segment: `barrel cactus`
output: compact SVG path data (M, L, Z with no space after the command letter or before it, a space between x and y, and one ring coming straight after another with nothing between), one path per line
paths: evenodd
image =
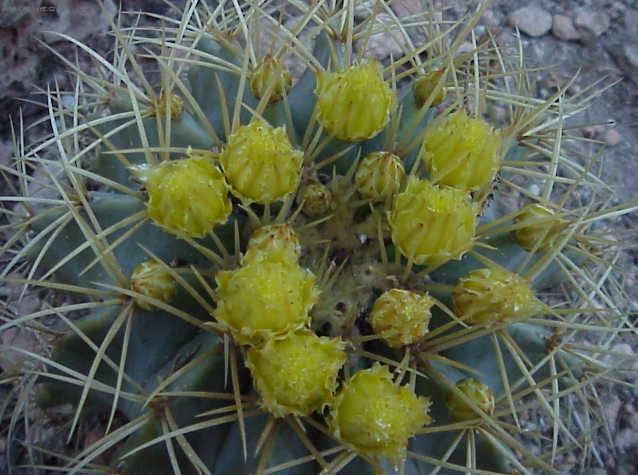
M39 407L74 406L64 434L70 442L88 416L101 415L105 433L70 456L30 449L33 466L45 452L51 469L71 474L101 472L128 474L371 473L557 473L556 460L571 449L593 454L602 415L593 386L614 372L604 356L627 322L622 306L611 294L619 246L604 233L603 222L632 210L635 204L609 205L610 188L596 175L593 161L570 153L577 136L565 133L565 123L601 91L568 95L567 86L545 100L533 96L524 59L487 36L478 39L473 31L486 4L455 23L439 19L428 2L414 17L398 18L386 2L348 2L215 2L187 1L181 17L164 17L159 29L113 27L114 51L106 58L70 37L64 37L99 66L93 76L72 59L61 57L76 80L74 92L48 88L45 103L50 134L37 144L15 143L15 197L6 197L5 215L13 235L4 248L3 282L56 290L57 299L36 312L4 319L0 327L44 329L41 318L54 327L49 355L3 346L2 351L21 351L34 361L21 374L31 379ZM398 41L403 53L380 63L366 51L367 38L382 31ZM36 166L45 173L46 196L29 194ZM545 420L547 431L528 431L523 416ZM505 124L488 121L495 105L510 111ZM506 207L513 195L522 196L523 211ZM530 437L540 450L527 449Z

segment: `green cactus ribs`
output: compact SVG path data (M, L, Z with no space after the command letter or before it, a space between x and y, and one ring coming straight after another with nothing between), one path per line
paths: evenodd
M474 28L487 5L483 2L461 20L441 19L428 1L421 13L400 19L385 1L369 7L352 2L216 2L214 7L190 0L178 17L164 17L161 28L113 26L114 56L106 58L72 38L63 38L103 67L95 78L70 59L63 58L77 84L74 108L66 109L62 90L48 90L45 114L52 133L36 144L16 145L14 170L22 196L5 197L4 213L15 236L3 249L3 282L53 290L54 299L36 312L2 319L0 331L15 328L52 334L49 354L25 353L36 364L11 378L34 378L39 407L50 413L58 406L71 403L73 411L63 427L67 442L76 439L88 417L103 421L101 438L70 453L33 449L27 462L17 455L10 461L73 474L114 471L129 475L376 473L558 473L557 457L573 449L594 454L600 412L593 385L617 376L604 357L613 339L627 330L622 308L609 289L617 289L616 260L623 244L610 239L603 223L635 209L638 202L609 207L611 189L594 171L598 152L587 161L571 154L578 137L565 132L565 121L581 111L599 91L570 96L566 87L545 101L532 96L525 59L489 38L476 39ZM401 45L401 54L374 60L367 41L382 31ZM505 124L488 121L495 106L510 110ZM43 172L47 196L30 194L30 186L44 181L31 170ZM528 431L531 419L545 420L546 431ZM530 438L541 450L527 450ZM25 351L2 345L0 351Z

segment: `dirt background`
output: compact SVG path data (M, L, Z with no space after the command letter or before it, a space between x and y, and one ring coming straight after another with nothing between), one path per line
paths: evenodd
M548 96L580 70L575 86L581 89L603 77L620 82L595 102L580 121L592 124L579 132L607 144L602 176L617 187L618 203L638 196L638 7L636 0L493 0L479 27L479 34L488 27L504 45L516 41L516 26L520 30L525 52L531 64L553 64L557 67L538 75L537 92L538 96ZM0 0L0 165L10 165L12 156L10 117L17 123L20 109L25 124L30 124L43 115L43 108L29 101L41 101L43 97L32 92L57 85L62 89L72 90L73 84L65 73L64 66L46 49L49 45L69 58L74 49L49 31L66 34L86 42L99 52L107 53L113 40L107 35L110 20L114 18L116 7L112 0L104 0L102 9L96 1L82 0ZM606 404L611 440L599 442L602 466L587 471L591 474L638 474L638 389L618 385L601 388L600 394ZM638 251L629 247L623 260L627 289L632 301L632 312L638 312ZM14 307L19 312L30 312L39 307L38 297L32 296L17 302L16 292L0 288L1 304ZM168 13L170 8L164 1L138 0L121 0L122 10ZM474 0L454 0L436 2L448 11L448 16L457 17L477 4ZM398 15L407 15L420 10L420 0L395 0L391 6ZM634 213L623 217L617 224L619 233L638 229L638 215ZM633 355L638 350L635 338L617 345L613 350ZM561 463L561 471L575 473L578 460L570 454ZM391 42L382 40L375 43L378 56L390 55ZM25 134L26 143L35 141L42 133L42 127L34 127ZM0 474L5 473L4 441L0 437ZM638 383L638 371L627 376L629 381ZM0 335L0 342L6 343L7 335ZM6 395L0 386L0 400ZM86 68L95 67L87 62Z

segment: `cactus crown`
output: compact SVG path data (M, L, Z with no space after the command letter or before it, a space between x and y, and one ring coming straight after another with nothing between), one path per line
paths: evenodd
M123 474L366 473L428 473L433 470L504 473L531 468L554 474L556 456L576 446L588 453L598 427L593 385L613 373L602 357L626 325L615 266L620 245L599 232L603 222L636 208L630 204L608 208L608 188L591 166L570 155L578 136L563 133L564 120L582 111L591 98L563 90L544 101L533 97L524 58L488 38L476 42L473 30L487 3L458 21L438 19L431 1L412 17L398 18L389 2L375 2L361 21L362 2L278 2L219 1L214 8L189 0L178 19L167 18L162 29L112 27L116 42L112 57L104 57L76 40L64 37L101 67L95 77L82 69L83 62L63 58L76 81L75 101L69 110L64 91L49 89L45 100L51 134L33 145L16 139L15 168L3 175L20 197L5 196L2 210L12 237L2 246L3 282L23 286L25 292L54 290L56 295L46 306L28 314L3 316L0 331L16 329L46 335L50 348L40 354L1 345L0 358L21 355L33 361L0 380L13 382L23 402L34 387L41 409L71 403L74 408L66 426L70 439L92 413L103 416L105 436L79 452L52 458L51 451L28 450L29 463L73 474L107 470L102 462ZM401 42L402 53L377 62L366 49L384 14L383 30ZM518 418L528 409L549 422L552 437L525 431ZM19 403L7 427L14 442L20 419L29 420L30 406ZM486 118L494 105L510 110L506 124L491 124ZM521 211L505 211L503 204L522 194L529 203ZM141 65L139 50L160 74L156 85ZM521 436L536 437L542 456L523 448ZM538 183L537 195L520 188L521 177ZM474 43L470 54L459 51L466 40ZM593 198L583 206L580 200L583 189ZM46 195L32 192L44 181ZM263 54L264 34L271 49Z

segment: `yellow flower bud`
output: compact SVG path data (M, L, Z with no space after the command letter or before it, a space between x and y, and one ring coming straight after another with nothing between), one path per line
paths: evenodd
M453 305L457 315L465 321L472 324L483 324L530 316L541 310L540 302L535 298L534 293L527 280L520 276L504 269L494 267L477 269L472 271L459 280L452 293Z
M283 127L274 128L264 122L254 119L250 124L239 127L229 138L220 158L224 172L235 194L243 199L261 204L268 204L281 199L295 190L299 180L301 167L303 159L303 153L293 148Z
M392 210L388 215L392 240L401 253L418 265L428 264L433 265L441 264L451 259L458 259L472 246L478 209L465 192L453 188L437 186L410 176L406 189L395 197Z
M147 209L149 217L157 224L167 231L180 237L202 237L216 225L226 221L233 207L228 196L228 186L222 173L210 158L202 157L194 157L184 159L165 161L158 165L142 171L142 175L149 198Z
M169 302L176 292L176 283L170 274L161 263L152 260L148 260L140 263L135 267L131 275L129 286L131 290L143 295L149 297L165 302ZM141 309L150 310L154 309L152 305L138 298L134 298L135 302Z
M310 217L319 217L328 214L331 209L333 197L331 191L325 185L318 183L311 183L304 188L299 198L301 203L303 201L303 213Z
M266 55L258 61L251 73L249 81L249 85L252 93L257 99L261 99L267 93L269 86L271 89L271 94L268 101L272 103L280 101L290 88L292 83L292 79L290 74L286 68L281 62L270 55Z
M428 326L431 316L430 310L435 301L430 297L406 290L398 289L390 289L382 294L374 303L369 317L374 333L382 337L389 346L397 348L414 343L423 337L428 331Z
M346 359L343 342L337 338L319 337L310 331L304 330L289 335L279 340L270 340L261 348L252 348L247 352L246 365L251 371L253 382L262 399L262 404L269 412L277 417L282 417L289 414L309 415L316 410L320 410L333 399L337 383L337 376Z
M423 106L433 93L445 70L435 70L429 72L415 80L413 87L413 91L416 105L420 108ZM444 83L432 100L431 106L435 106L441 103L445 98Z
M408 440L422 427L430 423L431 419L428 414L430 402L428 398L416 396L414 392L407 387L395 386L388 367L376 363L373 367L357 372L345 383L336 397L330 414L330 425L335 436L358 452L367 455L381 455L397 461L404 456Z
M287 261L294 264L297 263L301 253L301 246L298 238L292 226L285 224L274 224L261 227L255 230L249 241L247 250L242 261L243 264L265 260L271 260L277 262Z
M355 176L355 185L360 194L365 198L371 201L384 201L395 195L399 190L405 175L404 167L399 157L389 152L373 152L364 157L359 166Z
M536 246L536 252L543 252L553 247L559 239L561 234L569 222L556 216L553 211L539 204L530 204L523 207L515 217L514 223L519 226L514 232L514 236L517 243L526 250L531 252Z
M184 106L181 97L171 93L167 102L166 93L163 89L155 102L154 106L162 119L165 115L168 107L168 112L170 115L172 120L176 120L180 118L183 112Z
M500 133L496 132L483 120L469 117L464 110L460 110L450 115L435 121L425 130L420 156L426 165L431 179L434 183L440 183L467 191L478 190L491 183L500 165L502 139Z
M488 415L493 415L495 408L495 398L490 388L484 384L472 378L461 379L456 385L456 388L472 401L479 408ZM447 406L450 416L456 421L464 421L479 418L479 414L466 402L458 395L452 391L448 394L447 402Z
M359 66L352 66L339 72L323 72L318 75L315 93L317 97L316 109L318 122L328 133L341 140L353 142L365 140L374 136L384 128L389 118L391 108L395 100L395 94L383 79L382 72L378 63L374 62L368 62Z
M216 276L219 298L215 318L229 329L237 342L241 344L260 344L272 338L281 336L301 328L309 322L308 312L318 299L318 291L315 286L315 277L310 271L303 269L297 264L284 260L280 262L269 260L255 262L250 262L235 270L218 272Z

